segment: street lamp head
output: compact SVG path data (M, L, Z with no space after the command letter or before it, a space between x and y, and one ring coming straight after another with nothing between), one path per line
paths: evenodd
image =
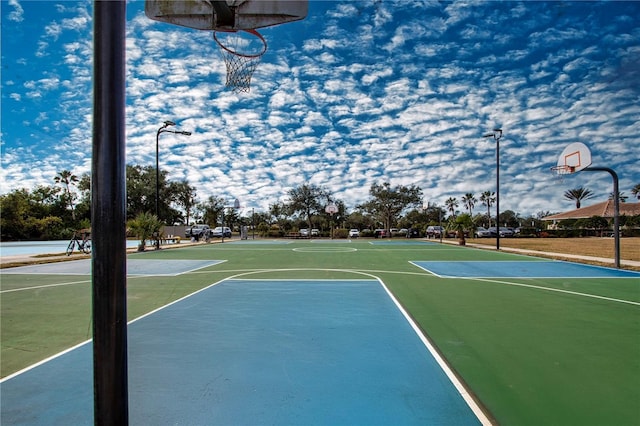
M167 126L175 126L176 124L175 122L167 120L168 121L164 121L164 125Z
M501 138L502 134L502 129L500 128L494 128L492 132L491 133L487 133L483 135L484 138L491 137L493 137L497 139Z
M181 131L177 133L184 135L189 136L192 134L192 133L188 131Z

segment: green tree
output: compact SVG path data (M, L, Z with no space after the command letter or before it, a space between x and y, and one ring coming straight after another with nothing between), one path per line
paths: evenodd
M640 183L634 186L631 191L632 195L637 199L640 199Z
M127 214L127 218L132 219L145 212L155 212L155 168L150 166L143 167L138 165L127 165L126 168Z
M451 216L455 217L456 208L460 205L455 197L449 197L445 202L447 209L451 214Z
M506 210L502 212L501 211L498 226L517 227L519 226L519 221L518 214L511 210Z
M79 182L78 177L71 172L72 171L64 170L58 173L54 178L55 182L63 185L65 195L64 196L65 203L69 208L71 212L72 218L75 222L76 217L75 216L74 202L75 196L71 189L71 185Z
M474 207L477 200L474 194L472 193L467 193L462 197L462 201L465 206L468 210L471 217L473 216L472 211L473 207Z
M483 191L479 199L483 205L487 206L487 215L489 222L489 227L491 227L491 206L495 203L496 199L495 192L489 191Z
M581 201L595 197L592 191L582 187L577 188L565 191L564 198L571 201L575 201L576 210L581 207Z
M217 223L221 222L224 211L225 202L224 198L210 196L207 200L199 205L200 210L203 212L202 217L203 223L208 224L213 227L215 227Z
M383 223L389 236L391 225L397 221L400 214L406 209L420 206L422 202L422 190L414 185L408 186L399 185L393 188L386 182L381 185L376 184L372 184L369 192L371 199L358 207L369 213Z
M19 189L4 195L0 196L0 207L2 214L0 215L1 233L3 241L12 240L28 239L32 237L27 232L27 219L32 216L31 202L28 190L24 189Z
M162 224L155 215L147 212L144 212L137 215L135 218L128 221L127 226L130 232L134 234L140 241L138 248L138 251L145 251L146 241L151 239L155 235L159 235Z
M191 215L197 204L196 199L196 188L188 184L186 180L182 181L172 183L172 188L171 192L175 194L175 202L179 207L183 209L185 213L184 218L184 224L190 224Z
M618 192L618 194L619 202L624 203L628 200L629 197L622 192ZM614 198L614 192L610 193L608 198L609 200L613 200Z
M312 216L324 211L324 201L330 197L329 192L325 189L319 186L312 184L304 184L288 191L289 201L287 205L291 213L294 214L298 213L306 222L310 230L312 228L311 221Z
M473 235L474 225L472 218L469 214L463 213L454 218L450 225L450 228L455 231L460 245L466 245L465 231Z
M75 207L76 211L76 215L79 220L85 220L90 221L91 217L91 177L89 173L86 173L81 176L77 185L77 189L80 191L80 196L78 202Z

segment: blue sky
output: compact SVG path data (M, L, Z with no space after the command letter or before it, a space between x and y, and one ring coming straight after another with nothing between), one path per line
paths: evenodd
M144 14L144 1L127 2L127 164L155 166L155 133L164 120L176 121L178 129L194 132L191 137L163 133L160 140L160 164L172 180L186 179L195 186L201 202L210 196L238 199L245 208L267 209L273 202L286 200L287 191L308 182L328 188L351 209L368 198L371 183L421 186L426 202L441 204L448 198L495 189L495 140L481 136L495 127L501 127L501 210L511 209L524 216L542 211L558 212L574 208L562 196L565 190L585 186L597 195L582 205L606 200L613 186L607 173L578 173L559 182L548 170L568 143L583 142L592 150L594 166L612 167L620 177L620 190L628 196L640 177L640 2L488 2L384 1L310 1L306 20L261 30L269 47L252 79L251 92L237 94L225 88L225 67L210 32L193 30L149 20ZM90 171L92 127L92 3L83 1L46 1L2 0L1 191L52 183L57 172L67 169L79 175ZM478 201L475 212L485 209Z

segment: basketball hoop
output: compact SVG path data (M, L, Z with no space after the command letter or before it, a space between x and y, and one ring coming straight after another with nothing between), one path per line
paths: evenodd
M564 180L565 175L571 174L575 173L576 169L574 166L564 165L557 165L550 168L551 172L555 175L559 182L562 183Z
M253 29L248 29L239 31L213 31L213 38L219 46L222 55L226 65L227 75L226 86L231 88L235 93L250 91L250 83L252 75L259 63L262 56L267 50L267 44L263 36Z

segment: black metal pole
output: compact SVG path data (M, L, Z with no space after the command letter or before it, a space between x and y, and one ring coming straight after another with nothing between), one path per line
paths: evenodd
M160 220L159 219L159 136L163 129L166 125L158 129L156 136L156 169L155 198L155 211L156 219ZM155 245L155 249L158 250L160 249L160 236L156 235Z
M619 182L617 173L613 169L605 167L590 167L583 169L583 171L606 171L612 176L613 180L614 211L614 260L616 268L620 268L620 246L619 223Z
M125 111L125 48L126 0L94 1L94 62L92 192L92 242L93 246L92 269L94 420L94 425L128 425L127 326L126 303L126 242Z
M155 215L159 220L159 136L162 131L162 127L157 131L156 138L156 154L155 161L156 159L155 170L156 174L155 191Z
M494 128L493 132L485 134L483 137L493 137L496 142L496 250L500 250L500 244L499 215L500 213L499 200L500 178L499 180L500 164L500 140L502 136L502 129L498 128ZM490 224L490 213L488 210L489 216L489 226Z
M500 156L499 152L500 148L500 144L501 130L500 132L500 136L495 136L496 144L496 250L500 250L500 224L499 220L500 208L499 200L500 188Z

